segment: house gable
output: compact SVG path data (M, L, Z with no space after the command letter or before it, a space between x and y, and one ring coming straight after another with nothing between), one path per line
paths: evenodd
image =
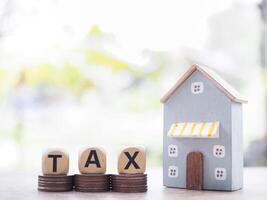
M219 89L208 79L201 73L199 71L195 71L189 78L185 80L183 84L176 90L164 105L164 111L167 119L173 118L173 122L202 122L225 121L221 117L227 114L229 118L230 116L228 112L231 110L231 100L225 96L223 92ZM195 83L203 83L203 92L199 94L192 93L192 85Z
M233 88L225 81L213 71L210 69L209 68L197 65L194 65L189 68L189 69L176 83L161 99L161 102L164 103L169 99L180 86L184 84L184 83L193 73L197 71L204 75L207 79L208 79L219 89L229 98L233 101L239 103L247 103L247 100L244 98Z

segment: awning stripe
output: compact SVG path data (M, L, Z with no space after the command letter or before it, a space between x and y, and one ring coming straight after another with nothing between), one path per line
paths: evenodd
M208 133L208 137L211 137L213 134L215 127L216 123L215 125L215 122L213 122L210 129Z
M187 126L187 123L184 123L183 127L180 133L180 137L181 136L183 135L185 130Z
M170 136L173 136L177 127L178 127L178 124L176 123L174 124L172 124L170 132Z
M193 125L190 132L190 136L192 136L197 125L197 123L193 123Z
M183 123L176 123L172 124L167 134L170 137L191 138L218 138L219 136L219 122L185 122Z
M202 133L205 127L206 123L204 123L206 122L202 123L201 128L200 128L198 136L201 137L202 135Z

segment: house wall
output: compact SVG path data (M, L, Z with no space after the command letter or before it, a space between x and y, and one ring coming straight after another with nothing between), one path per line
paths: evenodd
M203 189L214 190L232 190L232 150L231 133L232 129L231 124L231 116L232 114L231 109L232 101L223 93L209 80L199 72L195 71L176 91L168 100L164 105L164 121L163 170L163 182L165 186L184 188L186 187L186 157L189 152L196 151L202 152L204 156L204 178ZM176 122L205 122L216 121L220 121L219 131L220 135L218 139L176 138L171 138L166 135L171 125ZM221 145L225 146L225 158L217 158L213 156L213 149L214 145ZM194 82L203 82L204 86L204 92L200 94L191 94L191 84ZM226 180L215 180L215 168L224 168L226 171ZM168 152L168 145L177 145L178 149L178 157L169 157ZM169 177L168 174L169 166L174 166L178 167L178 177Z
M236 103L232 103L232 190L237 190L242 188L243 184L243 129L242 124L243 126L242 111L242 104Z

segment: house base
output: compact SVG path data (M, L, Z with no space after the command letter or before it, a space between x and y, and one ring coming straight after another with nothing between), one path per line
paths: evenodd
M225 192L234 192L240 190L242 190L242 188L236 189L225 190L225 189L220 190L216 189L207 189L203 188L202 191L208 191L206 192L210 191ZM175 189L188 190L186 187L181 187L169 186L163 185L167 188ZM201 190L197 190L195 191L199 191ZM191 189L190 191L192 191Z

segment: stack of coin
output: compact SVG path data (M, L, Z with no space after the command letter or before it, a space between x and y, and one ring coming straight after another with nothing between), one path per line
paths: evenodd
M147 175L145 174L122 174L118 175L111 175L111 190L115 192L130 193L137 193L146 192L147 190Z
M81 174L78 174L74 176L74 183L75 191L84 192L105 192L110 191L110 175L105 174L106 170L106 154L104 150L100 148L94 147L90 147L82 150L79 156L79 170Z
M74 185L75 191L82 192L105 192L110 191L110 175L104 174L76 174L74 177Z
M38 176L38 190L42 191L51 192L57 192L72 191L73 189L73 176L61 175L45 175L41 176L42 175Z

